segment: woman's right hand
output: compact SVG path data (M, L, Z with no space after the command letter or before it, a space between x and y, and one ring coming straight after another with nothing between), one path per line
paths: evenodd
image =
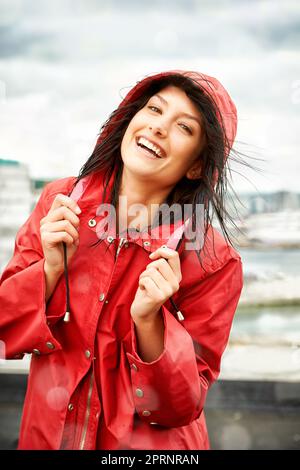
M64 269L64 255L62 242L65 242L67 247L67 263L72 258L78 247L79 243L79 219L77 215L81 212L80 208L72 198L62 194L57 194L47 215L40 220L40 231L42 247L44 253L45 265L51 272L62 273Z

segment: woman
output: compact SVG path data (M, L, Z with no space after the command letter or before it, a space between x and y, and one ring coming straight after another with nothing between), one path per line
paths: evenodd
M15 251L1 278L1 339L5 342L7 359L22 358L25 353L32 353L31 363L18 449L210 449L203 408L208 390L219 374L222 354L226 346L242 286L241 258L228 242L225 222L224 191L226 184L226 160L235 138L237 121L235 104L219 81L204 74L175 70L149 76L137 83L102 127L95 149L77 177L68 177L47 184L33 212L17 234ZM224 235L211 226L214 212L218 219ZM173 205L177 208L171 215L160 210ZM178 210L188 207L188 213Z

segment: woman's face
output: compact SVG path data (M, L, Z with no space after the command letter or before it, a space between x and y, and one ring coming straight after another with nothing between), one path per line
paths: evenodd
M121 155L126 171L140 177L147 177L148 181L153 179L164 185L174 185L185 175L189 178L193 179L200 176L201 171L199 159L203 136L201 129L201 116L196 106L188 97L185 92L176 86L170 85L151 97L143 108L137 112L130 122L122 140L121 149ZM152 142L152 150L159 152L155 155L141 146L151 146Z

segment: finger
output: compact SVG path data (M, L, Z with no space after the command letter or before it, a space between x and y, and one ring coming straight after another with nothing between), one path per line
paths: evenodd
M164 246L160 247L155 251L148 256L153 260L157 259L161 257L167 260L169 264L174 272L178 280L181 281L182 277L180 263L179 255L177 251L174 250L163 245Z
M44 232L52 233L65 231L66 232L72 237L75 242L79 237L79 235L77 229L67 220L62 220L60 221L55 222L51 222L44 224L41 228L41 233Z
M53 210L61 206L65 206L67 207L74 212L78 214L82 211L81 210L80 208L74 200L70 197L63 194L57 194L53 202L50 210Z
M45 242L50 246L54 246L61 242L65 242L68 245L72 245L74 242L73 238L67 233L65 232L53 232L51 233L45 233L41 235L41 239Z
M64 206L60 206L60 207L50 211L49 212L45 217L41 219L40 224L41 225L48 222L53 222L58 221L64 219L69 220L75 227L79 227L80 220L78 216L74 214L74 212L68 208Z
M159 290L163 293L164 297L165 298L166 298L170 297L173 293L173 289L169 282L167 281L166 280L158 270L154 268L149 268L140 275L140 279L147 277L151 278L156 285Z
M153 301L159 304L159 303L163 302L165 298L163 293L158 288L155 282L151 278L147 276L148 277L143 277L139 282L139 286L144 288L147 292L147 294L151 297Z
M157 260L152 262L147 265L146 270L153 268L157 269L162 275L168 283L170 283L174 290L176 292L179 288L179 281L177 277L168 262L168 261L163 258L161 258Z

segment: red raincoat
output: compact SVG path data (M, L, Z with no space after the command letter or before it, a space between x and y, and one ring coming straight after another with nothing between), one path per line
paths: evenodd
M233 318L242 288L242 266L240 257L224 240L217 230L210 227L205 243L205 254L202 267L194 250L185 250L185 242L178 249L181 261L182 281L173 298L185 318L182 322L178 320L169 299L161 308L164 324L164 349L160 357L150 363L142 361L138 353L135 326L130 314L130 307L137 289L139 276L150 261L149 254L168 242L169 238L154 238L147 232L141 233L139 238L117 239L109 236L93 248L89 245L98 240L101 216L96 213L102 200L103 174L97 171L88 177L78 202L81 209L79 234L80 244L68 267L71 315L70 322L64 323L66 288L63 274L49 300L45 302L44 260L40 236L40 221L48 212L57 193L70 194L76 177L61 179L46 185L34 210L17 234L14 255L2 274L0 282L0 339L5 342L7 359L22 358L26 352L32 355L28 384L20 430L19 449L210 449L203 407L209 387L218 378L222 354L227 344Z

